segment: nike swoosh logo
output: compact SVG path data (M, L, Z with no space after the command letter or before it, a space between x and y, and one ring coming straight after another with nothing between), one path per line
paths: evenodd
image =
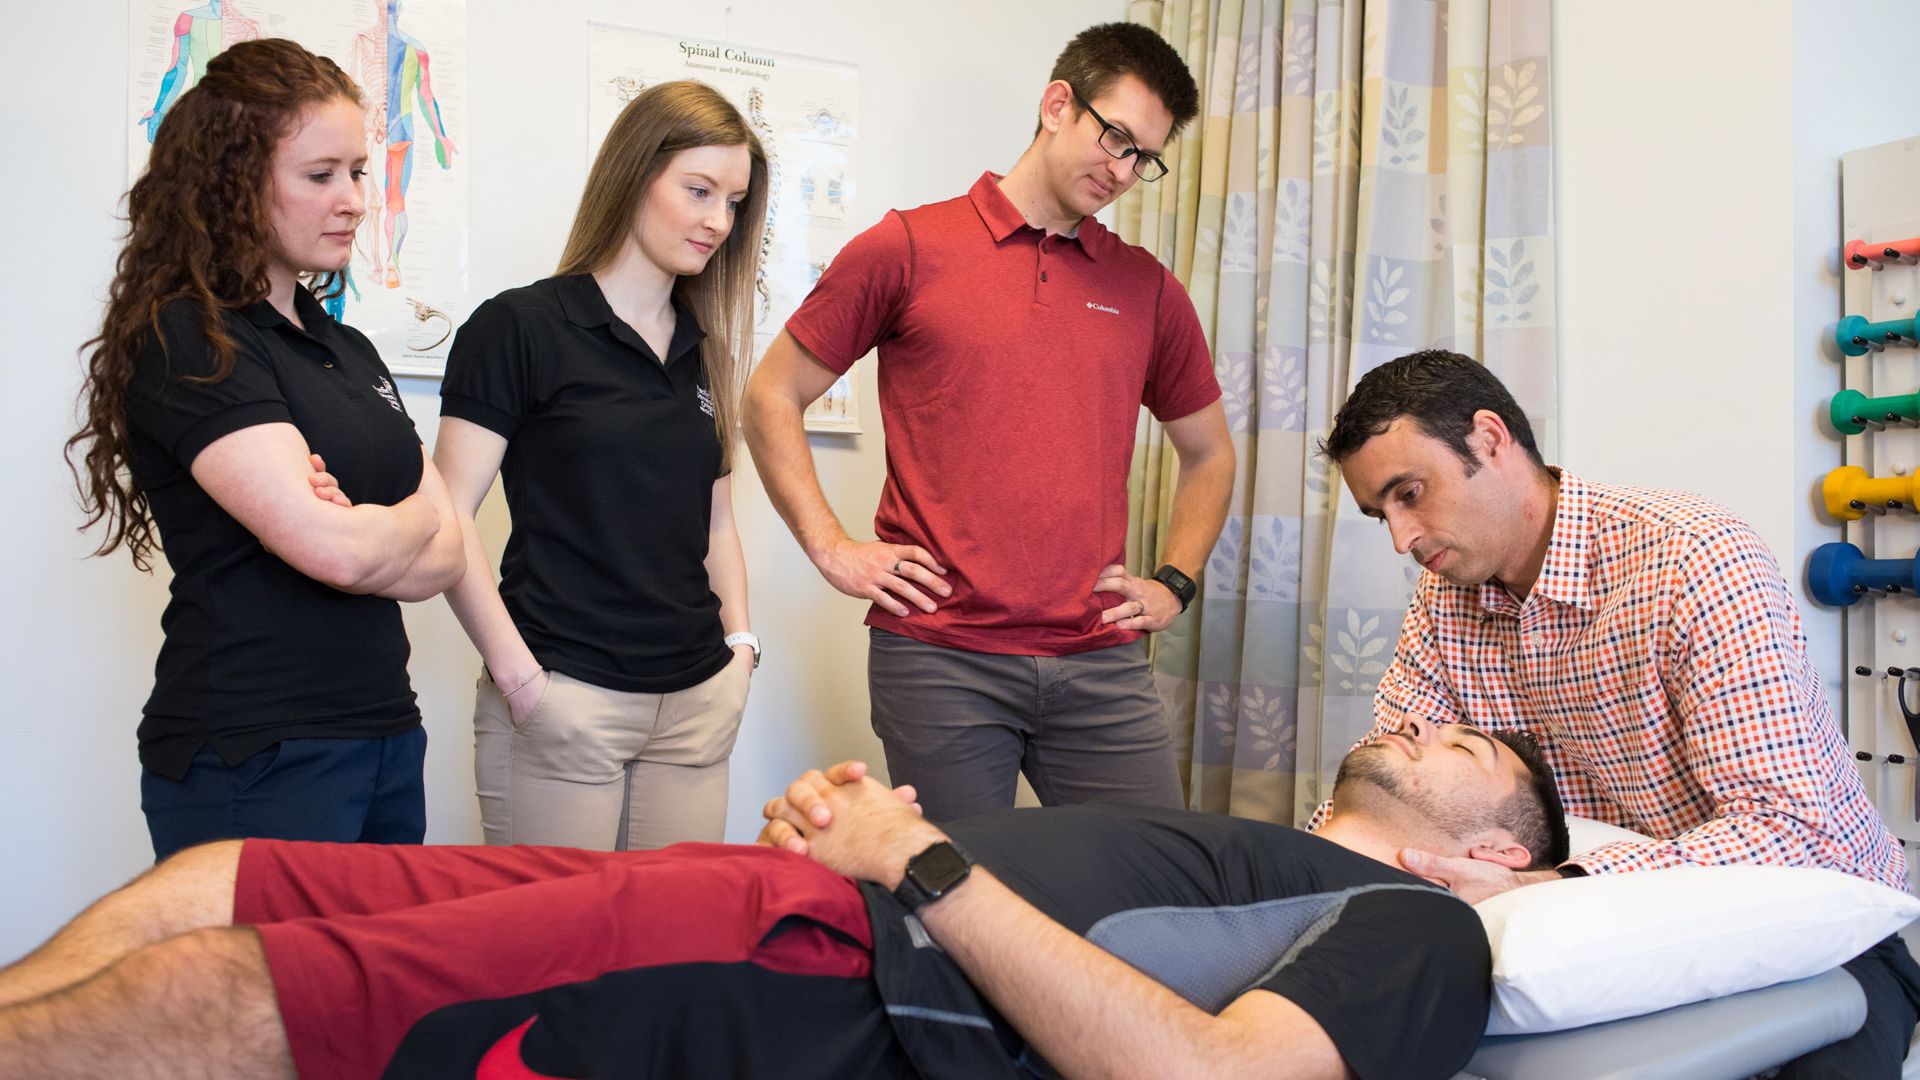
M521 1047L527 1033L538 1018L537 1014L505 1034L491 1047L478 1064L475 1075L476 1080L565 1080L534 1071L523 1062Z

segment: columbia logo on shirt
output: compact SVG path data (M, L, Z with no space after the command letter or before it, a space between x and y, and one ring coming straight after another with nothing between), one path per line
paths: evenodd
M383 377L372 388L396 411L404 413L404 409L390 381Z
M1120 313L1117 308L1091 301L1087 301L1085 305L1087 309L1095 310L1118 316Z
M708 389L704 387L698 387L697 392L700 410L710 417L714 416L714 406Z

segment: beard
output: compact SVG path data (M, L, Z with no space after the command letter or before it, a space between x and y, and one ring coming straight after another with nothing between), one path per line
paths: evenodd
M1464 791L1444 791L1414 784L1393 764L1398 751L1377 743L1355 748L1344 757L1337 771L1333 794L1334 811L1358 812L1382 821L1401 821L1434 830L1456 840L1481 833L1496 826L1494 806L1486 799Z

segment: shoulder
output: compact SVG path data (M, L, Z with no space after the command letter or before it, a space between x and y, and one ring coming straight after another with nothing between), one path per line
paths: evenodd
M1591 511L1597 527L1631 527L1699 535L1720 529L1729 524L1744 525L1723 507L1701 496L1691 493L1582 481L1587 491Z
M519 343L559 334L568 323L566 292L570 284L568 279L550 278L501 292L477 305L460 325L449 358L450 368L477 355L511 354L520 351Z
M1122 240L1117 233L1097 222L1091 222L1082 228L1098 229L1097 233L1089 239L1101 259L1113 261L1118 272L1154 280L1161 286L1180 287L1177 278L1153 253L1142 247Z
M562 319L566 313L566 293L571 288L577 289L579 283L572 278L550 277L503 291L484 301L474 309L470 319L483 319L494 322L536 322L546 319Z
M140 358L142 367L152 366L174 376L197 376L211 374L217 366L205 308L196 300L181 298L169 302L161 307L143 344ZM215 313L212 326L228 337L240 359L257 352L251 325L239 312L222 309Z
M1448 973L1465 982L1484 981L1492 965L1491 948L1484 924L1476 910L1459 897L1424 882L1408 884L1382 882L1355 886L1344 893L1340 911L1334 921L1344 932L1397 959L1395 964Z
M958 196L905 209L891 209L883 220L882 225L888 219L895 219L903 226L928 226L948 224L971 216L977 219L979 215L970 195L963 194Z
M1602 554L1612 551L1660 552L1671 558L1716 560L1767 551L1766 546L1748 523L1713 501L1691 493L1593 483L1586 483L1595 536Z

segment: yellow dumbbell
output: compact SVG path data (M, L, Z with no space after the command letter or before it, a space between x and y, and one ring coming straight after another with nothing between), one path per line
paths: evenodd
M1837 519L1851 521L1860 519L1870 513L1881 513L1888 509L1913 509L1920 496L1920 474L1910 477L1872 478L1865 470L1855 466L1843 466L1830 471L1823 482L1823 497L1828 512Z

